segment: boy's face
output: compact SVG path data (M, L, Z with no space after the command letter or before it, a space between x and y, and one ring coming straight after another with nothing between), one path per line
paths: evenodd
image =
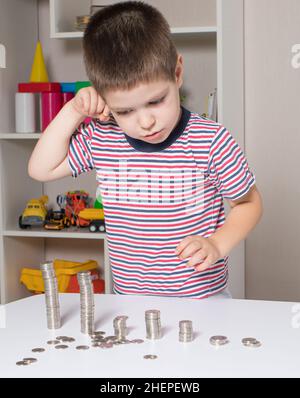
M182 76L183 72L182 57L179 55L175 74L176 80L172 82L167 80L160 80L148 83L142 83L130 90L122 90L108 91L105 96L106 103L120 128L130 137L154 144L163 142L167 138L178 122L180 117L180 102L179 89L182 84Z

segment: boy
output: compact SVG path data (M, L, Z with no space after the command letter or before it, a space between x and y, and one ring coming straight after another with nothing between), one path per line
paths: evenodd
M203 298L225 291L228 277L228 255L232 248L245 238L257 223L262 213L261 199L243 153L227 130L220 124L203 118L181 107L179 92L183 79L183 63L171 40L169 27L165 19L155 8L141 2L131 1L108 6L93 16L84 34L84 55L87 72L93 86L79 91L73 100L67 103L45 131L36 146L30 160L28 170L31 177L41 181L48 181L71 175L76 176L95 168L104 206L107 234L115 292L121 294L141 294ZM231 210L225 223L223 196L230 202ZM87 116L94 118L88 125L82 123Z

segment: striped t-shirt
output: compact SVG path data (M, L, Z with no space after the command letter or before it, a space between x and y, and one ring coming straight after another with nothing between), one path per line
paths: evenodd
M234 200L246 194L255 183L255 179L239 146L225 127L218 123L201 117L183 108L179 122L166 141L161 144L150 144L127 136L112 118L109 122L100 122L97 118L88 124L81 124L71 138L68 157L73 176L95 169L104 209L108 243L115 292L121 294L136 294L183 297L204 298L223 290L227 287L228 271L228 257L222 258L205 271L199 272L192 267L185 266L189 259L180 260L175 253L176 246L187 236L196 235L208 237L224 224L225 218L223 198Z

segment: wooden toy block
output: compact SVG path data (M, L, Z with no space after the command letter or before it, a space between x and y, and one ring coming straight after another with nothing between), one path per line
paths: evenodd
M33 93L48 92L61 92L61 88L60 83L52 82L38 82L34 83L32 82L28 83L26 82L24 83L19 83L18 86L18 92L29 92Z

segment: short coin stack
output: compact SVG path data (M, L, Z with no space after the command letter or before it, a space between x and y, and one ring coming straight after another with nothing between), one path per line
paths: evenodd
M153 340L156 339L160 339L161 337L161 328L160 311L158 310L148 310L146 311L145 312L146 332L146 338Z
M81 328L81 332L85 334L90 334L94 332L94 307L95 309L94 300L94 295L92 281L90 272L78 272L77 277L80 289L80 310Z
M193 341L193 330L192 321L188 320L183 320L179 322L179 341L182 342L189 342Z
M127 316L118 316L113 320L114 332L115 337L116 335L117 340L125 340L128 333L127 329L126 322L128 318Z
M225 345L229 343L229 339L225 336L219 335L215 335L217 336L212 336L210 339L210 343L216 347Z
M59 302L58 292L58 288L56 276L52 262L46 262L39 265L42 272L43 282L44 280L45 294L46 307L47 317L47 323L48 329L57 329L61 327L61 322Z
M256 339L257 338L248 337L247 338L243 338L242 340L242 344L247 347L250 347L257 348L261 346L261 342Z

